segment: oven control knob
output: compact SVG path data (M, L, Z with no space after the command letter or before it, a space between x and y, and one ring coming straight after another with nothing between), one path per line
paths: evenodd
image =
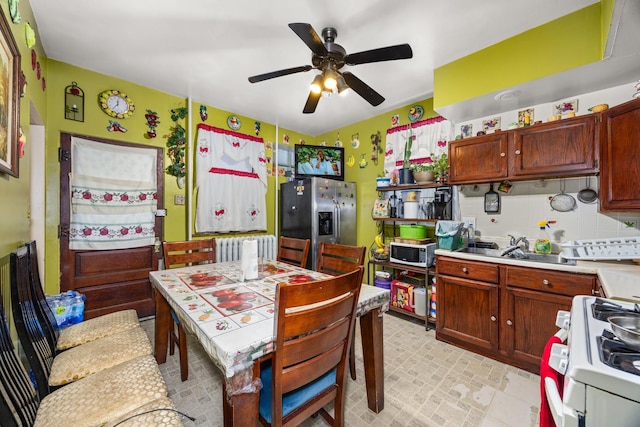
M549 366L559 373L563 375L566 373L568 362L569 349L567 345L556 343L552 345L549 361Z

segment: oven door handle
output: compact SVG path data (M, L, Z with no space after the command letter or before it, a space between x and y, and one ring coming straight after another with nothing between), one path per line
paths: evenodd
M547 398L548 405L556 426L561 427L562 423L563 403L558 390L556 382L550 377L545 377L544 380L545 393Z

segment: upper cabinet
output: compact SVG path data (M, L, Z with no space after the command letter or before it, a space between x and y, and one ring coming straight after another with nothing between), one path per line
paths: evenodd
M640 212L640 98L611 108L601 113L602 120L599 129L601 166L600 171L600 212L607 212L621 211L626 212Z
M596 113L585 116L540 124L528 127L476 137L452 141L449 148L450 162L449 183L455 184L487 182L505 179L520 180L572 176L594 174L598 172L595 137Z

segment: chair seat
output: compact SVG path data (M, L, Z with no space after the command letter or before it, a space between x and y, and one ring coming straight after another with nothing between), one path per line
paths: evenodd
M140 356L151 355L153 350L150 340L142 327L138 326L83 344L60 353L54 358L49 377L49 386L61 386L88 376Z
M108 422L104 427L172 427L178 427L183 426L181 417L175 410L175 405L173 401L167 397L153 401L135 409L135 410Z
M283 395L282 406L283 417L285 417L294 410L336 382L336 371L335 369L328 372L314 381L304 386ZM272 367L270 365L261 370L261 379L263 386L260 392L260 400L259 410L260 414L268 423L272 423L272 410L271 406L272 384Z
M133 327L140 326L136 310L130 309L107 314L102 316L84 321L80 323L69 326L61 330L58 338L57 347L58 350L65 350Z
M66 426L83 427L101 426L110 421L126 414L150 402L167 396L168 391L155 360L152 356L141 356L141 357L125 362L65 386L46 396L41 402L37 414L34 427Z

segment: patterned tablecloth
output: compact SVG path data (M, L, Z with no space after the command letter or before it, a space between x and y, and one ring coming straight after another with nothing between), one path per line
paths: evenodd
M150 280L176 313L185 329L195 335L211 358L220 368L228 379L246 370L258 358L273 351L274 333L274 304L277 282L306 282L330 277L325 274L266 259L260 267L259 279L241 282L240 261L218 263L150 272ZM381 314L389 309L389 290L363 284L361 289L358 307L358 315L380 307Z

